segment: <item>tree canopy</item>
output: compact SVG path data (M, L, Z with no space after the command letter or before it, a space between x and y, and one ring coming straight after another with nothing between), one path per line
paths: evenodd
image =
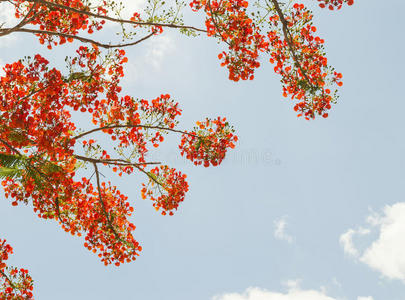
M142 185L141 197L152 201L153 207L163 215L173 215L189 189L185 174L158 161L149 161L147 154L163 142L167 134L180 135L179 153L195 164L207 167L220 165L229 149L234 148L238 139L233 128L223 116L198 121L192 130L179 129L177 117L183 113L179 104L169 94L162 94L151 100L141 99L125 94L120 85L120 80L124 77L123 66L128 60L124 48L137 45L170 29L188 36L204 34L214 38L225 47L218 55L220 65L227 68L232 81L253 80L255 71L264 60L274 65L274 72L280 76L283 96L292 99L297 116L310 120L318 116L327 117L332 106L338 100L338 89L342 84L342 75L329 65L324 50L324 40L316 35L312 12L302 4L273 0L263 1L225 0L217 1L195 0L190 3L177 2L167 3L157 0L150 1L143 12L134 12L130 20L120 17L121 6L109 0L92 3L86 0L0 0L0 4L12 5L19 22L13 26L1 25L0 36L15 34L31 34L37 36L39 42L51 50L59 45L75 41L81 44L72 57L66 57L66 70L54 68L47 59L39 54L5 65L5 75L0 78L0 175L6 196L13 205L30 203L39 218L56 220L66 232L85 238L84 246L99 256L104 265L118 265L135 260L143 249L133 236L135 225L128 220L134 210L127 197L109 181L102 182L100 168L109 167L121 177L135 173L145 176L147 181ZM33 297L33 282L27 270L7 266L6 261L13 250L5 240L0 240L0 296L5 299L24 299ZM104 41L96 35L109 23L121 24L120 42ZM195 12L205 13L205 23L202 27L184 24L181 12L189 6ZM339 10L344 5L353 5L353 0L318 0L319 7ZM88 129L80 128L73 116L76 112L85 115L92 127ZM114 145L113 151L97 140L95 133L105 133Z

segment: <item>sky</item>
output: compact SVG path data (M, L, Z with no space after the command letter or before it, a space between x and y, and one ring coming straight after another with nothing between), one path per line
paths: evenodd
M45 300L61 299L200 300L405 300L405 148L403 111L405 111L403 37L405 1L400 0L382 1L372 0L356 0L354 5L335 12L316 8L316 1L307 1L313 8L318 34L326 40L328 62L344 75L338 103L332 108L328 118L309 121L296 117L291 101L283 98L278 77L265 58L253 81L235 83L228 80L226 69L220 67L217 55L223 49L213 40L203 36L191 38L180 35L172 30L157 38L127 49L129 60L123 85L124 93L150 99L166 92L179 102L183 112L179 127L187 129L206 117L224 116L233 124L240 139L221 166L214 168L199 168L181 158L177 148L178 137L170 137L167 143L156 155L163 161L187 174L190 190L176 214L171 217L156 213L150 202L140 198L142 176L135 174L124 179L112 178L134 205L135 212L132 220L137 227L134 234L143 247L142 255L134 262L118 267L104 267L97 257L83 247L83 240L66 234L55 221L45 221L35 216L30 206L14 206L0 194L0 236L15 248L9 264L27 268L34 279L36 299ZM60 65L64 57L76 44L48 51L25 33L0 39L0 65L17 60L24 56L40 53ZM193 24L203 24L201 17L186 15ZM1 21L10 17L5 8L0 6ZM134 10L143 3L127 1Z

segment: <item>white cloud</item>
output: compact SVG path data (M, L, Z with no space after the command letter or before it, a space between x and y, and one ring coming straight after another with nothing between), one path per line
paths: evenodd
M382 215L373 214L367 217L367 222L372 226L376 227L379 233L378 238L367 248L361 253L353 244L352 238L358 231L350 229L340 237L340 240L345 252L350 254L373 269L378 271L384 276L391 279L398 279L405 282L405 202L404 202L385 207Z
M311 290L302 290L297 287L292 288L286 293L282 293L270 291L263 289L255 287L249 287L245 292L241 293L226 293L221 295L217 295L212 298L212 300L338 300L326 295L323 291Z
M173 38L167 35L162 36L157 36L150 39L145 42L145 53L133 58L129 57L129 61L125 67L125 74L127 75L123 80L132 82L142 78L149 78L148 74L151 75L155 72L160 70L164 62L175 49L176 47Z
M7 28L12 27L16 24L17 24L17 18L15 18L15 12L11 4L7 2L0 2L0 24L3 28ZM11 34L4 36L0 37L0 48L4 48L12 46L17 40L17 34Z
M132 17L134 12L138 12L141 13L142 8L145 6L146 2L146 0L123 0L121 1L123 4L124 8L122 12L122 17L127 18L128 18Z
M288 243L292 243L294 239L293 238L292 236L286 233L287 221L287 216L284 216L274 221L274 236L276 239L283 240L287 241Z
M365 229L360 227L358 230L350 229L346 232L340 236L340 244L343 246L344 252L348 254L356 257L359 256L359 252L354 245L353 240L353 236L356 235L365 235L370 233L371 232L369 229Z
M4 25L4 27L11 27L16 23L17 19L15 16L15 11L12 4L11 4L7 2L1 2L0 5L0 24L6 23Z
M357 300L374 300L374 298L370 296L366 297L358 297Z
M145 7L146 1L147 0L123 0L119 1L116 1L116 3L122 2L122 8L120 12L120 17L125 18L123 19L128 19L133 16L134 13L137 12L142 14L143 8ZM98 5L102 5L103 1L104 0L97 0L93 1L94 6ZM109 13L109 15L114 17L118 17L114 14Z
M164 36L159 36L151 40L147 46L148 48L145 59L157 69L159 69L164 59L164 58L168 56L166 55L173 51L175 47L173 39L166 35Z

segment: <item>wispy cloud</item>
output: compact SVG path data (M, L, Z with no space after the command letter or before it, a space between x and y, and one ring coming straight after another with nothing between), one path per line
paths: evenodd
M134 15L132 14L135 12L140 12L144 7L146 3L146 0L122 0L121 2L123 3L124 7L123 11L122 12L122 17L127 18L129 18Z
M121 2L122 6L117 6L117 8L121 8L120 14L120 18L121 17L125 19L128 19L133 16L133 13L136 12L140 13L143 9L148 1L144 0L123 0L115 2L120 4ZM94 0L92 1L94 5L101 5L103 4L103 0ZM112 14L110 14L111 16L116 17L116 15Z
M3 29L5 27L10 27L14 26L17 22L17 18L15 18L15 13L13 7L10 3L6 2L0 2L0 25L3 25ZM16 34L12 34L1 37L0 48L4 48L9 47L14 45L17 40L18 39Z
M129 58L129 61L125 68L126 68L125 74L127 75L125 80L133 82L141 78L149 78L148 74L151 75L151 74L160 70L164 62L176 48L173 38L168 35L164 35L162 36L157 36L145 42L145 52L133 59Z
M284 216L280 218L275 220L274 223L274 237L277 239L287 241L288 243L292 243L294 240L294 238L286 232L287 224L288 226L287 220L287 216Z
M10 27L17 22L17 18L15 16L15 11L12 4L7 2L1 2L0 5L0 24L3 24L4 22L4 27Z
M353 242L353 237L356 235L365 235L370 233L370 229L361 228L361 227L355 230L353 229L350 229L340 236L340 244L341 244L343 248L345 253L355 257L359 256L359 252L358 250L355 246Z

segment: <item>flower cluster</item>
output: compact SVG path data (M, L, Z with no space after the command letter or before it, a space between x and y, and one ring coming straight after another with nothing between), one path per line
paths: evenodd
M33 281L29 274L27 270L22 268L18 269L14 267L8 267L6 263L8 259L9 255L13 253L13 249L4 239L0 239L0 298L6 300L20 300L33 299L33 293L32 295L33 285Z
M90 34L101 29L105 23L105 20L98 20L91 18L87 14L79 13L81 11L88 12L91 8L81 0L60 0L62 1L48 0L45 4L38 1L33 1L27 6L25 0L15 0L14 3L16 10L15 14L17 18L26 18L31 25L37 25L40 31L37 35L41 44L46 43L49 49L54 45L62 44L73 41L72 37L78 34L80 30L85 30ZM104 15L108 12L104 7L108 4L105 0L104 3L95 8L98 14ZM47 33L48 32L58 33L58 35Z
M149 179L148 184L143 184L143 187L141 191L143 200L144 199L148 198L154 202L152 206L158 211L162 209L161 215L166 215L169 211L169 215L173 215L173 210L177 210L179 203L184 200L185 194L188 190L188 184L186 181L186 175L171 168L162 165L162 166L154 168L148 173Z
M142 248L134 238L131 232L135 230L135 225L128 221L128 217L132 215L133 209L127 201L128 197L124 195L114 186L109 183L101 182L98 190L90 183L88 179L83 179L83 184L85 187L85 191L82 195L80 202L76 203L74 208L78 211L66 229L71 231L80 228L87 233L84 246L98 255L106 266L113 262L118 266L122 263L135 260Z
M173 212L184 199L188 186L183 174L166 166L157 167L147 171L147 166L161 163L145 161L150 146L158 147L167 133L187 133L176 129L177 118L181 113L179 106L167 93L149 101L121 95L120 79L123 75L123 64L127 61L124 50L115 50L103 57L97 47L79 47L76 57L67 60L69 71L65 76L58 70L49 67L49 62L38 54L31 60L5 65L5 74L0 80L0 169L3 179L1 183L4 188L6 197L12 199L12 205L23 203L32 203L35 212L40 218L57 220L65 231L85 238L85 247L98 255L104 264L119 264L135 260L142 248L132 235L136 227L128 220L134 211L126 196L110 183L101 182L99 167L107 166L120 175L133 173L137 171L148 176L150 184L142 189L144 197L149 196L154 202L154 207L164 214ZM204 144L202 148L206 153L217 153L218 159L209 154L212 164L217 164L223 159L225 148L229 146L227 138L234 139L233 134L225 136L228 127L221 118L210 122L218 127L202 138ZM88 115L95 128L85 131L77 129L77 124L72 121L72 116L75 111ZM97 133L106 133L116 145L114 158L107 152L106 145L102 145L90 134ZM87 177L76 178L77 169L90 166L95 171Z
M323 8L328 7L330 10L339 9L343 6L343 3L347 3L348 5L352 5L354 4L354 0L318 0L319 4L320 7Z
M229 73L229 79L234 81L245 80L254 78L254 70L260 66L258 59L259 53L267 50L269 44L265 40L265 36L260 34L260 30L253 22L246 12L248 6L248 2L244 0L229 0L223 1L195 0L189 4L195 12L203 7L207 16L206 23L207 32L208 36L214 36L218 37L228 45L228 52L224 51L217 56L222 61L220 66L227 66Z
M184 133L179 147L181 151L181 155L192 161L196 165L200 165L202 164L206 167L219 165L225 157L228 148L235 148L235 142L239 139L234 134L234 130L224 118L219 118L211 120L207 118L204 122L197 122L197 125L193 131Z
M269 51L271 56L270 63L275 64L274 71L282 76L281 81L283 85L283 94L299 101L294 107L295 111L299 112L298 117L303 115L306 119L313 118L317 114L327 117L327 112L330 108L336 97L336 89L332 92L330 86L334 84L338 86L342 85L341 79L342 75L336 72L328 66L327 59L324 55L324 50L323 46L324 40L319 37L313 35L316 31L316 27L312 25L312 13L301 4L295 4L289 13L282 21L279 15L275 14L269 18L270 23L277 29L268 32L268 36L271 46Z
M316 28L312 23L313 14L301 4L294 4L290 9L274 0L267 4L266 15L271 14L266 25L263 17L257 17L252 12L251 17L248 13L248 2L241 0L223 0L219 1L201 0L194 0L189 4L194 11L203 9L207 15L206 24L208 36L219 37L228 47L228 51L221 52L218 57L221 61L221 66L228 66L230 79L236 81L240 80L253 79L254 70L260 66L259 59L259 53L270 53L270 61L274 65L274 71L281 76L281 80L283 87L283 96L298 100L294 107L299 116L304 116L307 120L312 119L317 115L328 117L328 111L337 98L337 87L342 85L341 79L342 75L329 66L324 53L324 39L314 35ZM335 8L340 9L343 4L353 5L353 0L319 0L321 7Z

